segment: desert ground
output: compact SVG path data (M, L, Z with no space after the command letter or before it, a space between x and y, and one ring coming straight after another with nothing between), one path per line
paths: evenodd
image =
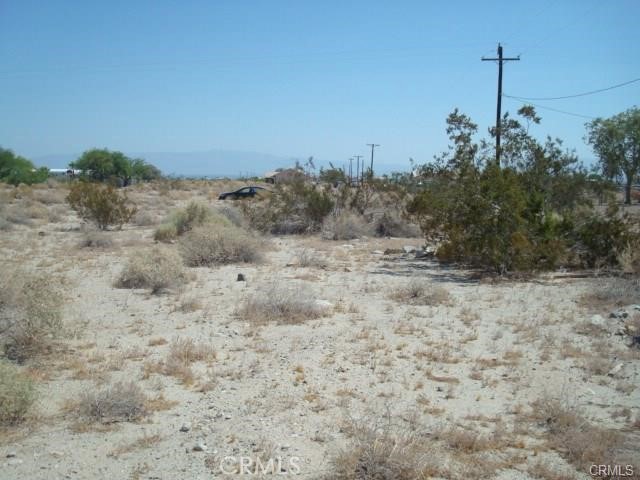
M25 420L0 432L0 479L189 479L273 477L327 478L542 479L640 478L640 349L632 344L640 326L640 299L637 279L610 276L610 272L554 272L526 278L496 278L435 261L422 238L362 237L350 240L324 240L319 234L268 236L249 231L263 252L260 261L185 268L186 276L181 285L153 292L147 288L117 288L118 279L128 262L157 247L153 231L167 214L195 199L215 209L230 203L217 200L217 194L236 184L197 182L177 188L131 187L129 196L139 209L133 221L119 230L96 232L65 204L65 186L54 184L2 191L4 226L0 232L0 267L6 282L19 272L31 271L57 287L63 299L61 335L52 340L52 349L18 364L37 386L37 401ZM260 310L269 300L295 304L299 310ZM142 399L127 415L112 404Z

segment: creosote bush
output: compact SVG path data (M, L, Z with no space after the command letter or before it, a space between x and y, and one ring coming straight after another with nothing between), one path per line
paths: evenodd
M120 228L131 219L137 210L134 206L131 206L126 194L120 192L110 185L103 185L83 181L73 184L67 197L67 201L83 220L94 222L100 230L105 230L112 226Z
M372 234L372 230L363 217L347 211L342 211L340 214L327 216L324 220L321 233L323 238L329 240L349 240Z
M188 281L188 275L184 268L182 260L179 254L170 248L157 246L149 250L137 253L131 256L127 264L120 274L115 284L117 288L149 288L153 294L159 293L167 289L178 287Z
M62 310L63 297L59 287L61 280L40 273L23 270L8 271L4 270L0 275L0 340L7 358L21 363L32 358L52 352L56 337L60 334L63 327Z
M20 372L18 367L1 358L0 361L0 425L5 426L10 425L14 425L23 421L31 408L36 398L36 392L32 381Z
M478 128L469 118L456 110L447 118L447 130L452 146L434 164L423 167L420 173L424 187L408 204L407 210L419 223L428 241L439 245L436 254L441 260L461 262L493 270L499 274L553 269L559 266L585 266L616 265L616 253L626 244L633 227L631 221L610 212L603 216L594 211L589 198L591 186L576 156L563 150L561 142L550 138L542 145L530 135L527 127L505 114L502 126L503 139L501 165L495 164L494 147L488 140L478 143L472 140ZM518 111L527 123L540 123L532 106L527 106Z
M211 224L206 224L191 231L183 236L180 241L180 250L186 265L193 267L235 263L251 263L260 261L262 257L259 243L245 231L233 226L222 226Z

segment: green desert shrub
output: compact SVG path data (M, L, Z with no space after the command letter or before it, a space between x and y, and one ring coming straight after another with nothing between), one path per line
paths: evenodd
M235 263L253 263L262 259L261 246L247 231L233 226L223 226L208 224L194 229L182 237L180 241L180 249L186 265L193 267Z
M60 334L63 326L62 311L63 297L60 289L61 279L39 273L22 270L9 271L6 269L0 275L0 340L7 358L21 363L27 360L51 352L56 338Z
M3 359L0 359L0 425L4 426L17 424L24 420L32 406L36 398L36 391L33 383L30 379L20 372L18 367Z
M178 287L188 281L188 275L184 268L182 260L179 254L170 248L157 246L149 250L137 253L131 256L116 281L115 286L119 288L149 288L153 294L159 293L165 290Z
M70 191L67 197L67 201L83 220L90 221L96 224L99 229L104 230L111 226L115 226L120 228L131 219L138 209L131 205L125 193L120 193L113 186L87 182L78 182L71 186Z

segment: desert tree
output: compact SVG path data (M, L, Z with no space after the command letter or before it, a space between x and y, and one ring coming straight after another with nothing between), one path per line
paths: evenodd
M631 188L640 171L640 109L634 107L609 118L598 118L587 124L587 143L590 144L599 158L599 164L604 176L611 178L621 175L625 176L625 204L631 204Z

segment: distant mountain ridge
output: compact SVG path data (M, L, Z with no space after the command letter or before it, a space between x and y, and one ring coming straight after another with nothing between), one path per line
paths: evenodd
M133 158L141 158L156 166L166 175L194 177L225 177L236 178L240 176L262 176L265 172L293 166L297 160L301 163L305 163L308 157L286 157L256 152L229 150L211 150L195 152L122 152ZM46 155L30 158L38 166L45 166L49 168L66 168L69 163L77 159L82 153L72 153L70 154L56 154ZM374 165L376 173L389 173L393 171L409 171L408 161L406 166L384 164ZM313 159L317 169L329 167L329 161ZM333 162L336 167L341 168L347 162ZM353 167L355 175L355 163Z

